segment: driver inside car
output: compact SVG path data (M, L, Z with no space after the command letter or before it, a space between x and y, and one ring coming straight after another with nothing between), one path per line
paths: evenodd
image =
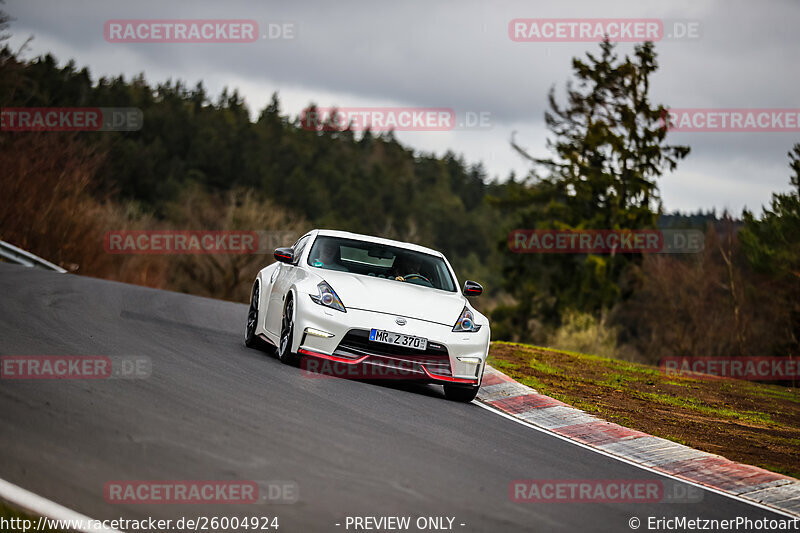
M334 243L327 240L321 240L316 250L315 248L317 258L312 262L312 266L324 268L330 270L341 271L345 272L349 270L339 263L339 246Z
M400 281L406 281L406 278L413 274L423 278L427 281L427 278L420 273L421 269L422 263L419 257L412 255L410 256L401 256L399 257L394 269L395 277L394 279Z

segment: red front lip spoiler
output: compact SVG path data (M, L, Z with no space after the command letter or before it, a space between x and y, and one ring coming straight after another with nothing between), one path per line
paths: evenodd
M477 379L473 379L459 378L448 376L444 376L433 374L423 365L420 365L428 377L435 380L442 381L457 383L472 384L477 384Z
M300 348L297 352L302 354L325 359L337 362L348 364L358 364L370 356L366 355L357 359L351 359L343 358L331 355L311 351L306 349Z
M357 359L348 359L300 348L297 353L325 359L350 365L354 365L362 362L370 356L368 354ZM433 380L454 383L472 384L477 385L477 379L458 378L449 376L444 376L431 373L424 365L420 365L427 377Z

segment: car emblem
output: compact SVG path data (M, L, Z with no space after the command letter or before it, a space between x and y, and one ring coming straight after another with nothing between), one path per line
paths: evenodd
M395 321L398 325L402 326L406 324L407 322L404 318L400 317L397 317Z

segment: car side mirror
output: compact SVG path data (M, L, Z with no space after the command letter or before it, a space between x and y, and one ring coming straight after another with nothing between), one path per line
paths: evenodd
M473 281L467 280L464 285L463 292L466 296L477 296L481 294L483 290L482 286L478 283Z
M290 247L283 247L275 249L274 254L274 258L279 262L291 264L295 260L294 254L294 250Z

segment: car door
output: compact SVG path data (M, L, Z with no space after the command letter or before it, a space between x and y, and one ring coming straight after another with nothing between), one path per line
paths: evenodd
M298 275L298 270L302 268L300 260L304 250L310 239L311 235L306 235L298 240L292 248L295 258L294 264L279 263L275 271L272 275L271 291L269 297L265 328L274 335L280 335L281 322L286 294Z

